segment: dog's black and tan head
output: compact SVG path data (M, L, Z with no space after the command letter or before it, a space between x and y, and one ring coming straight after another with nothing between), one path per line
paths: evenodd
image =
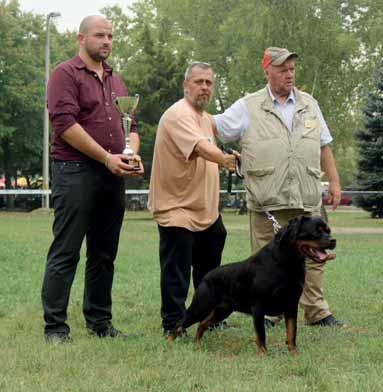
M336 240L331 237L331 231L327 223L318 216L306 216L302 215L289 220L288 224L285 226L277 233L276 238L282 245L295 246L301 256L308 257L316 262L321 263L335 258L335 254L326 252L327 249L334 249L336 246Z

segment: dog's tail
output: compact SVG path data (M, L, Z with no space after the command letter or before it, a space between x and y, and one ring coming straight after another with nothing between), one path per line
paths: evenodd
M191 303L184 316L180 321L178 325L183 327L185 329L198 322L205 320L211 313L215 307L217 303L213 290L209 286L207 282L203 280L198 287L194 295Z

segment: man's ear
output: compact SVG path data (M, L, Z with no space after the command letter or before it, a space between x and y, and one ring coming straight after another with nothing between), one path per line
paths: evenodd
M78 33L76 37L77 42L80 46L83 43L84 39L84 34L80 33Z

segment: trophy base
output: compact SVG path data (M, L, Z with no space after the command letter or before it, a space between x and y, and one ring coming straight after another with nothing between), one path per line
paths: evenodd
M141 170L140 166L137 162L136 160L126 157L128 158L122 160L127 164L134 167L132 168L134 169L130 169L134 171L139 171Z

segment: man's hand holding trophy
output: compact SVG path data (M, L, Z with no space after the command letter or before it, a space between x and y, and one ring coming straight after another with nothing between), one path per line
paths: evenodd
M112 93L112 98L113 102L121 115L125 136L125 147L121 154L124 155L123 161L130 167L124 171L126 171L128 175L142 175L144 171L142 164L141 159L135 152L132 148L130 142L130 133L132 122L133 114L134 116L139 100L139 95L137 94L133 96L117 96Z

